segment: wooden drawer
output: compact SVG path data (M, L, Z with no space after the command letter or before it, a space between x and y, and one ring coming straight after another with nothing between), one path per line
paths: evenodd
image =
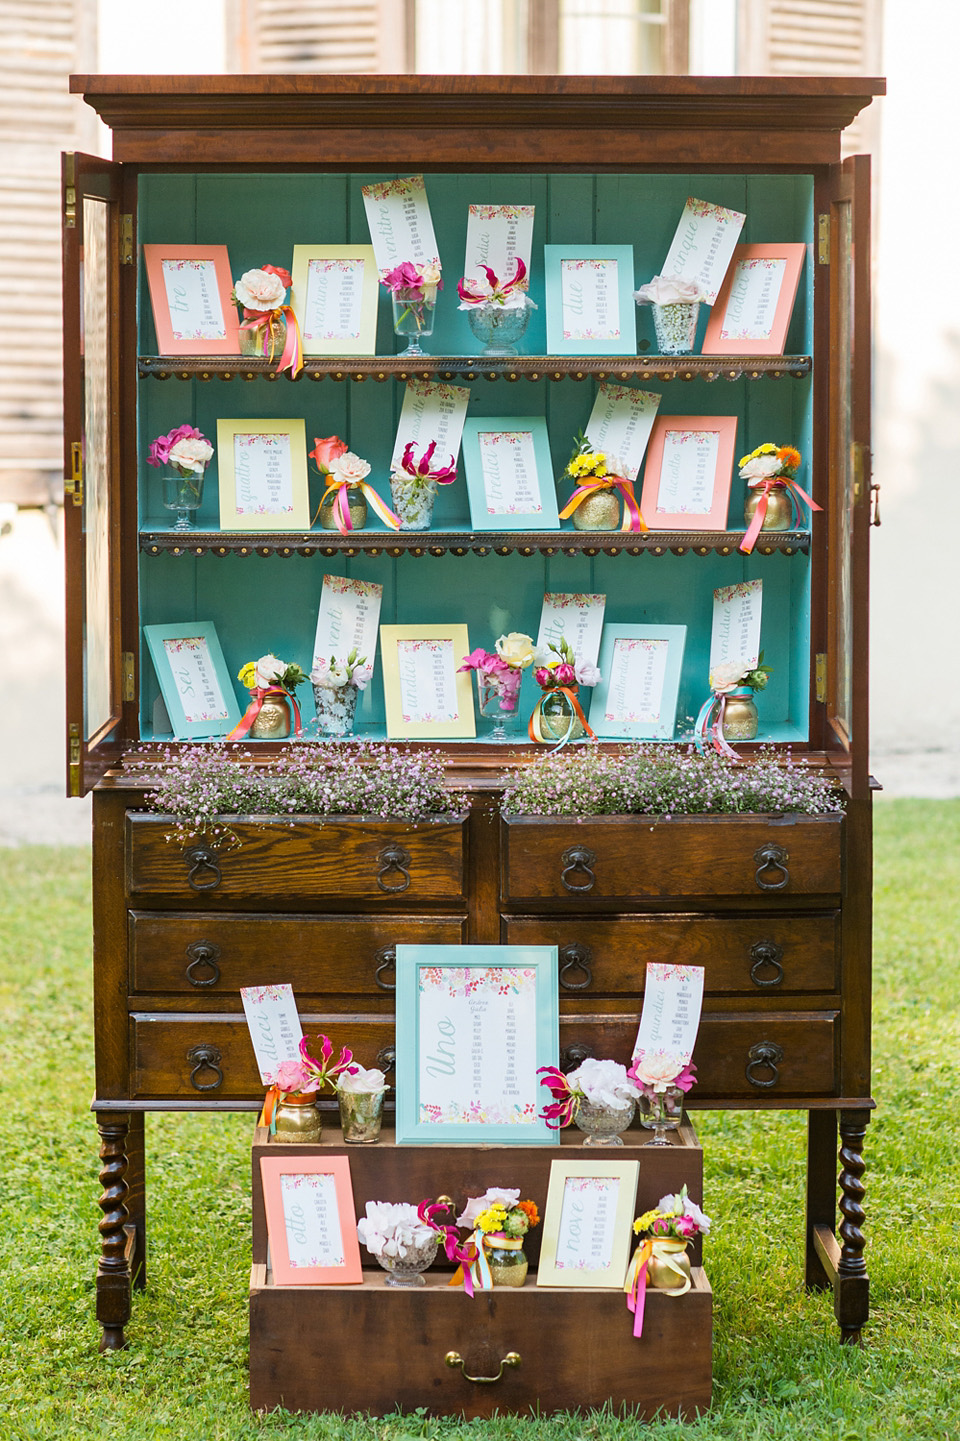
M787 822L778 818L722 816L677 818L665 821L654 817L599 817L574 824L565 821L512 819L502 821L502 893L507 900L596 901L698 896L742 896L756 899L806 895L839 895L842 888L842 816L801 817Z
M395 987L395 948L397 944L464 944L466 939L466 917L307 915L260 916L234 913L149 913L133 911L127 914L133 993L237 994L241 986L290 982L300 1000L309 995L350 995L392 998Z
M595 917L502 917L502 940L509 944L554 944L558 946L560 994L642 996L647 962L663 961L705 966L705 989L708 994L745 994L771 996L801 993L832 993L839 985L839 912L797 915L771 910L747 916L708 916L691 914Z
M241 844L216 851L204 844L186 848L166 839L171 830L171 818L128 812L126 816L126 881L128 894L210 902L271 899L390 901L460 900L464 894L465 820L408 827L401 824L348 818L325 821L300 818L294 821L238 819L230 823Z
M383 1272L366 1273L362 1286L276 1286L265 1266L255 1264L250 1275L250 1399L253 1409L328 1410L379 1415L425 1407L433 1414L488 1418L493 1412L542 1413L605 1406L637 1408L640 1414L692 1415L710 1404L712 1385L712 1296L703 1270L694 1269L694 1290L679 1298L652 1291L647 1294L643 1337L635 1339L622 1290L536 1288L532 1274L522 1289L503 1288L466 1297L461 1288L450 1289L444 1272L428 1271L424 1288L404 1291L386 1287ZM500 1361L513 1351L521 1360L504 1368ZM451 1351L462 1357L463 1367L447 1364Z

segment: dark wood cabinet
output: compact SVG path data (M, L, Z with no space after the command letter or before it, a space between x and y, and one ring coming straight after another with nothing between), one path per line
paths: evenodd
M238 994L242 985L292 980L303 1014L368 1063L391 1061L395 946L400 942L551 943L560 947L561 1050L626 1056L635 1030L647 960L670 957L707 968L694 1105L805 1110L809 1115L806 1282L832 1288L843 1338L856 1339L867 1314L861 1146L870 1109L871 807L867 749L866 643L870 506L869 168L866 159L840 162L840 132L884 86L872 79L311 77L75 77L73 84L114 131L114 160L65 156L64 207L68 605L68 771L71 794L94 790L96 1099L104 1182L97 1308L106 1349L123 1345L132 1275L145 1284L144 1114L154 1110L256 1110L261 1093ZM605 591L609 618L689 619L693 641L681 680L681 708L703 699L710 594L716 586L761 576L765 590L764 646L778 668L764 706L761 739L832 776L846 798L843 816L597 817L578 823L498 815L498 780L535 748L445 742L451 786L471 803L459 819L416 827L362 819L233 820L240 848L171 842L169 819L145 811L128 753L156 738L157 684L141 638L144 624L213 618L223 631L230 670L267 649L307 662L323 571L389 581L388 621L430 617L430 605L470 621L475 645L490 628L531 630L544 590ZM296 241L367 239L357 188L371 178L425 171L451 292L462 250L453 221L475 197L537 204L536 241L635 241L639 279L656 271L687 194L704 194L748 212L746 239L803 241L807 260L784 356L558 357L479 358L465 346L452 297L431 358L400 360L384 314L375 358L310 360L294 384L257 359L158 356L140 259L144 242L227 241L236 270L285 259ZM558 473L601 378L661 388L665 412L736 414L744 450L768 439L796 442L809 460L809 487L822 510L810 530L762 534L754 555L741 556L736 478L726 531L472 533L462 499L447 496L429 533L220 532L213 506L187 541L164 527L142 456L153 434L188 417L210 435L221 415L298 415L322 433L355 434L384 478L404 380L418 376L465 384L483 414L545 414ZM375 744L386 732L376 679L363 725Z

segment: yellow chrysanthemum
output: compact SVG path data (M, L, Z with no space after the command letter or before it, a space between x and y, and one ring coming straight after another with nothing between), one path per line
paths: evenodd
M255 684L255 672L256 668L254 662L247 662L238 674L238 678L244 685L248 689L253 688Z
M475 1222L476 1227L485 1234L502 1230L506 1219L506 1207L500 1203L494 1203L478 1215Z
M652 1209L638 1217L633 1224L633 1229L636 1234L640 1234L647 1231L660 1214L657 1209Z

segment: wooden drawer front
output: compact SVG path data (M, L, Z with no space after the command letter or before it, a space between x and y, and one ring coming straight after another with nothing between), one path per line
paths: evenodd
M395 948L397 944L465 944L467 918L457 917L284 915L279 917L223 913L128 913L132 988L135 993L236 994L242 986L290 982L299 998L312 994L392 997L395 987Z
M459 900L464 892L464 821L428 824L413 828L391 823L360 820L269 822L238 821L233 827L241 845L212 852L206 844L185 848L167 839L171 820L128 812L126 856L128 894L188 899L223 900L344 898L358 900L390 901Z
M762 1103L765 1097L830 1095L836 1092L838 1012L818 1012L757 1015L704 1015L693 1057L699 1078L692 1097L700 1102L707 1098L754 1099ZM639 1017L614 1016L560 1017L561 1063L582 1059L584 1054L626 1060L631 1055Z
M748 896L754 898L841 893L841 816L803 818L789 825L759 817L716 817L682 817L664 822L652 817L601 817L579 823L519 819L503 821L503 894L511 900L532 899L575 901L617 900L694 896Z
M559 950L560 995L638 995L643 992L646 962L664 961L705 966L705 992L715 994L741 993L772 996L797 993L831 993L838 987L839 913L792 915L769 911L746 917L725 917L694 915L623 916L604 918L572 918L503 917L503 941L510 944L556 944Z

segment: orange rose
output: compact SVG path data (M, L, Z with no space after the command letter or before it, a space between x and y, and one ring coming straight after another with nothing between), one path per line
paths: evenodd
M332 436L325 438L315 438L315 449L308 453L316 462L318 468L322 474L328 473L337 459L348 451L348 445L336 436Z

